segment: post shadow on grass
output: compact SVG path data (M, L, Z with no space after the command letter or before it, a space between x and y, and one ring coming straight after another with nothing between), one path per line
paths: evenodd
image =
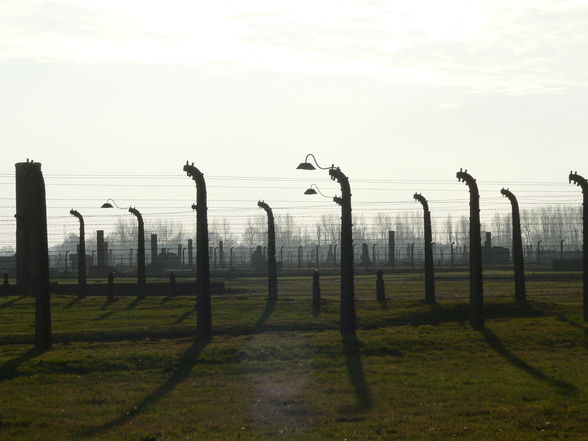
M186 319L196 311L196 306L193 307L193 308L181 314L173 323L174 324L179 324L182 322Z
M80 297L78 296L73 299L65 305L64 304L64 309L69 309L74 306L81 301L85 297Z
M588 336L588 329L580 323L578 323L572 320L561 314L558 314L556 317L557 319L570 325L583 331L585 336L585 340L583 345L587 348L588 348Z
M583 325L572 320L568 318L562 314L559 314L555 317L559 320L584 331L584 333L588 335L588 329L584 326Z
M107 298L104 303L103 303L99 309L102 310L106 309L109 306L113 303L117 302L117 299L115 298L108 298L107 296Z
M254 325L253 328L254 331L258 331L264 324L267 320L273 311L275 307L276 301L276 299L272 298L267 298L265 307L263 312Z
M572 384L561 380L558 380L546 374L540 370L530 365L522 359L508 350L497 336L490 330L486 328L477 329L484 338L487 344L498 354L513 366L524 371L538 380L548 383L557 389L559 393L569 396L578 394L579 390Z
M91 427L82 431L81 435L84 436L96 435L123 425L127 423L137 416L145 412L169 394L181 383L186 380L193 368L196 364L201 353L209 342L209 340L205 340L197 339L186 351L181 358L177 367L166 381L118 417L97 427Z
M41 355L47 351L44 349L32 348L15 358L6 362L0 366L0 382L13 378L16 374L19 367L27 361L31 359Z
M423 324L437 324L445 322L457 322L469 320L470 314L469 304L463 303L442 304L436 303L431 305L430 309L414 313L410 313L404 317L399 317L405 319L416 325ZM509 303L489 303L484 306L484 314L487 319L515 317L540 317L549 315L549 313L535 308L529 303Z
M143 296L138 296L124 308L126 309L124 310L130 310L135 308L145 297Z
M342 336L345 361L348 374L357 400L357 404L353 410L358 411L367 410L373 407L371 392L365 378L360 351L360 343L355 334L346 334Z
M96 321L103 320L114 314L117 311L115 310L111 310L93 319L93 321Z
M13 299L9 300L6 302L2 304L0 304L0 309L3 309L25 298L27 296L18 296L20 297L16 297Z
M388 308L388 304L387 299L385 293L385 287L383 277L383 272L379 269L376 273L376 298L382 309L387 310Z

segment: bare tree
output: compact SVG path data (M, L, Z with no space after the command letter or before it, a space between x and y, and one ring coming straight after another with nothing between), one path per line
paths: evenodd
M225 246L230 246L234 242L234 238L230 222L228 221L226 217L219 219L214 219L209 225L209 241L214 244L222 240Z
M367 236L368 228L366 219L364 215L355 216L355 218L353 225L353 234L354 240L359 242L361 241L365 241L368 239Z
M450 244L454 242L453 225L453 220L451 214L448 214L446 219L445 222L445 231L447 235L447 243Z
M138 232L137 222L129 220L118 219L117 224L114 230L107 238L109 243L110 249L123 246L124 247L136 240Z
M296 224L292 215L288 213L282 215L278 215L276 218L276 231L277 243L286 246L290 246L295 237Z
M374 235L376 239L380 242L385 243L388 237L388 231L392 230L393 222L391 216L383 213L377 213L374 222L375 225L374 230L375 234Z
M327 215L322 215L320 219L321 225L321 229L323 236L324 241L328 244L337 244L340 239L340 222L338 218L333 214L329 214Z
M262 233L258 220L259 216L255 217L249 217L247 220L247 225L243 231L241 236L241 240L246 246L250 248L254 248L260 243L259 240Z
M183 242L186 236L183 225L179 223L162 221L158 221L149 223L149 231L153 234L157 234L158 238L158 244L164 247L167 246L175 246ZM136 232L134 236L136 237Z

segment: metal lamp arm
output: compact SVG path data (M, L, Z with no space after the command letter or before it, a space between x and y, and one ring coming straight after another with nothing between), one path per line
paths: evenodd
M106 202L111 202L116 208L121 209L127 209L126 207L122 207L118 206L116 202L112 199L108 198Z
M311 157L312 157L313 161L318 168L323 170L327 170L333 168L332 166L330 167L323 167L319 165L314 155L312 154L307 154L306 159L305 157L305 162L308 162L308 158Z
M321 192L320 188L315 184L314 183L310 185L309 188L313 188L323 197L328 199L332 199L332 197L327 196Z

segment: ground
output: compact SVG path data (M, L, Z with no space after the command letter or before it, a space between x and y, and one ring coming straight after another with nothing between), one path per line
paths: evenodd
M356 277L358 337L343 339L338 331L339 307L337 278L321 277L323 300L320 316L312 316L311 277L280 278L278 302L266 303L266 282L262 277L227 280L227 292L213 295L214 338L209 342L200 342L195 335L195 299L189 297L136 299L129 297L108 304L104 298L53 296L52 305L55 344L47 352L33 349L34 300L26 297L0 298L0 440L358 440L586 440L588 431L588 327L581 321L581 281L576 275L538 274L528 277L528 304L515 305L511 275L505 271L485 275L486 329L474 330L468 324L468 284L462 272L439 274L436 305L425 305L423 280L419 274L385 275L387 304L376 302L374 275Z

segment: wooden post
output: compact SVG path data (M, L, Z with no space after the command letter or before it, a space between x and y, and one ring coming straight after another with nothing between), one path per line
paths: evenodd
M297 258L298 266L299 270L302 266L302 255L303 253L302 248L303 248L301 244L298 248L298 254Z
M49 267L45 186L40 163L28 161L16 164L16 208L17 230L17 273L24 288L35 296L35 346L39 349L46 349L52 346L51 312L49 288Z
M96 266L102 269L106 264L106 258L105 256L106 252L106 248L104 238L104 230L96 230L96 239L97 247L96 251L97 255L97 259Z
M174 272L170 272L170 281L171 295L176 295L176 277Z
M389 231L388 234L388 261L389 265L394 266L395 266L396 261L395 260L395 231Z
M224 268L225 262L224 248L224 244L222 240L218 242L219 264L220 268Z
M113 272L109 272L108 275L108 280L107 301L112 303L115 299L114 294L114 277Z
M321 294L320 285L319 272L316 268L313 274L313 292L312 303L313 315L317 316L320 314Z
M151 234L150 238L151 246L151 263L152 267L156 267L158 262L157 263L158 257L158 238L157 234Z
M385 287L383 277L383 273L380 269L376 273L377 278L376 281L376 297L378 302L382 305L386 304Z

